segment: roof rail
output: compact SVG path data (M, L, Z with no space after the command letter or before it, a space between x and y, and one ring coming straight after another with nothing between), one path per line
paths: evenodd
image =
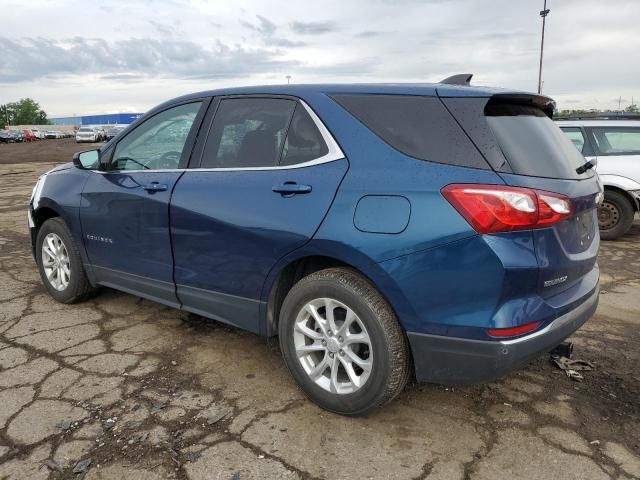
M458 74L450 76L439 82L439 83L443 84L458 85L470 86L470 82L473 74L469 73L465 73L463 74Z

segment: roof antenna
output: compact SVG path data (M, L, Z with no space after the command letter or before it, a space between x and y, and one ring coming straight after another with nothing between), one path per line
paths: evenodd
M470 81L474 74L468 73L458 74L450 76L439 82L440 84L459 85L470 86Z

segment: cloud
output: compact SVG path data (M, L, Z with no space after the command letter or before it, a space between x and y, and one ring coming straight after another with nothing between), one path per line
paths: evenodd
M307 22L295 21L290 24L291 30L297 34L306 35L315 35L324 34L336 31L338 28L334 22Z
M278 37L268 37L263 40L265 44L269 46L290 48L303 47L307 45L307 43L302 41L298 41L292 40L286 38Z
M274 34L277 29L277 26L267 18L260 15L255 15L259 23L256 25L246 21L241 21L241 24L247 28L265 36L270 36Z
M0 70L0 82L5 83L33 80L38 78L96 74L113 76L126 75L190 79L217 78L230 78L290 69L298 65L297 61L279 59L278 51L256 48L250 49L239 46L233 46L217 41L210 45L202 45L195 42L148 38L133 38L109 42L103 39L91 39L78 37L64 40L57 40L42 38L31 38L16 40L0 37L0 52L4 52Z
M361 38L365 38L363 39L377 37L382 35L386 32L378 31L366 30L368 31L364 31L354 34L354 37Z

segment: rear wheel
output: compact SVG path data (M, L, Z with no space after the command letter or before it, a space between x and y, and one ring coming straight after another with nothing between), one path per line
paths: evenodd
M282 306L279 325L279 340L285 362L292 375L309 398L323 408L343 415L361 415L390 401L402 391L408 379L410 370L410 356L405 336L390 306L370 282L353 270L342 268L334 268L316 272L300 280L289 292Z
M64 221L56 217L48 220L40 227L36 240L36 259L44 286L55 300L67 304L79 302L88 297L94 290L87 278L79 251Z
M598 210L598 220L601 238L607 240L613 240L618 238L627 233L632 226L635 212L632 203L623 193L613 190L606 190L603 204Z

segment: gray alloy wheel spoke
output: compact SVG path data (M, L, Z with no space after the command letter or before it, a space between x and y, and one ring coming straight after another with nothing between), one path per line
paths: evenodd
M59 291L65 290L69 285L71 278L70 264L68 252L64 243L60 237L54 233L49 233L45 238L42 245L42 253L41 257L42 265L46 277L52 287Z
M348 332L348 331L350 327L357 318L355 314L352 310L348 310L346 316L344 323L342 324L338 330L338 335L341 336L345 336L346 332Z
M301 308L294 323L293 332L293 339L296 355L301 366L313 382L325 390L334 394L347 394L355 392L366 383L372 372L373 362L372 343L364 324L352 309L340 301L330 298L319 298L308 302Z
M325 371L329 366L329 356L325 354L324 358L309 372L309 376L314 380L318 379Z
M351 349L347 348L344 351L346 356L350 362L354 363L364 371L371 371L371 363L368 359L366 360L361 358L354 352Z
M337 355L331 360L330 369L330 391L333 393L338 393L339 388L338 375L340 362Z
M299 332L305 336L313 340L320 340L324 338L324 335L321 333L311 329L305 325L300 323L296 321L295 330Z
M353 384L359 387L360 385L360 377L356 374L351 361L349 361L343 357L340 357L339 359L349 378Z
M315 324L319 327L322 332L322 334L327 335L327 330L326 321L319 314L316 306L310 303L305 306L305 308L309 313L315 321Z
M313 343L311 344L305 345L298 347L296 347L296 353L300 356L306 355L310 353L310 352L325 351L326 349L327 348L320 343Z
M336 305L334 301L328 298L324 300L327 323L328 323L328 328L330 328L332 332L336 332L337 334L338 329L335 322L334 311Z
M344 341L345 345L359 344L364 343L362 344L367 344L369 343L369 339L368 335L360 333L358 334L347 334Z

